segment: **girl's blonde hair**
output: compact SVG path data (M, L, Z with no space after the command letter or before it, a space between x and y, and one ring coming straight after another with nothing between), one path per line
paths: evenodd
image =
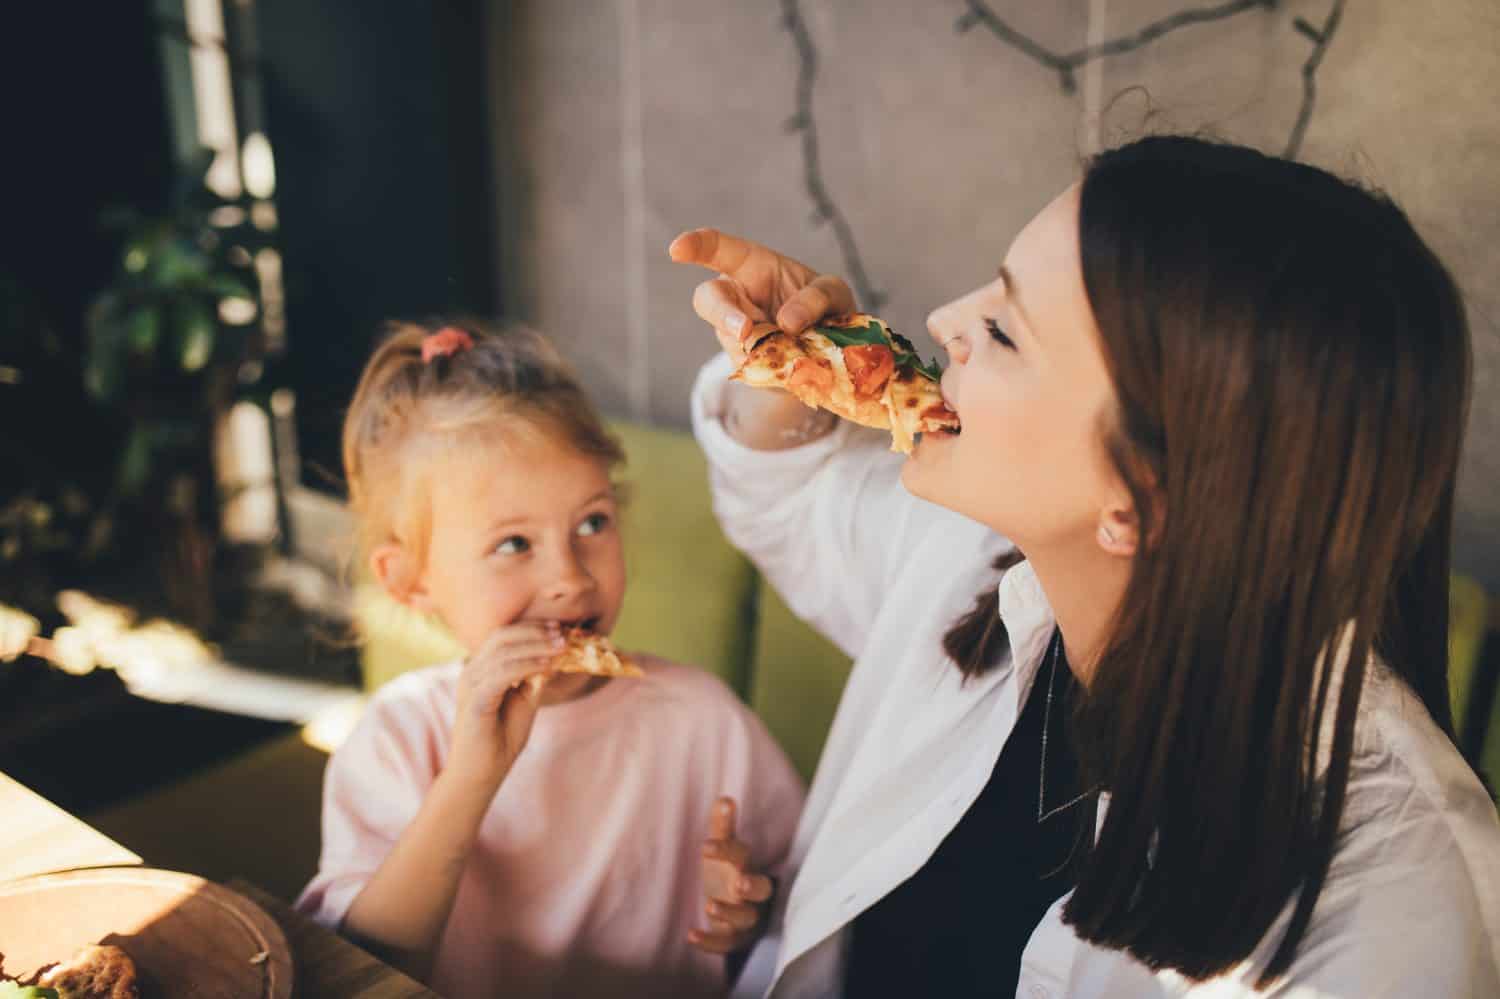
M541 334L513 323L491 328L471 320L426 324L399 322L387 323L386 336L365 366L343 424L342 453L350 504L357 523L357 556L362 559L381 544L395 539L408 547L419 565L425 558L431 512L431 475L433 459L462 445L525 438L555 442L602 461L610 470L625 461L621 446L605 427L570 366ZM441 357L423 358L423 342L443 328L461 330L473 343Z

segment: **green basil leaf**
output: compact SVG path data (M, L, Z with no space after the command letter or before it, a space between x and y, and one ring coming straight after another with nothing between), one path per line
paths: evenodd
M897 367L909 368L935 382L940 380L942 373L942 368L935 361L929 364L922 361L921 357L913 351L897 351L896 356Z
M928 364L923 362L911 341L891 330L878 321L872 321L863 327L848 328L816 326L813 331L821 334L840 347L863 345L892 345L896 366L911 369L933 381L939 381L943 369L935 362Z
M826 337L838 346L843 347L862 345L889 345L891 342L880 324L872 321L866 327L842 328L815 326L814 331Z

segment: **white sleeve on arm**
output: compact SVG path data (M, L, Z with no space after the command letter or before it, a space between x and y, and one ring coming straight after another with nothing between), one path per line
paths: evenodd
M378 695L348 738L330 758L324 780L321 851L318 872L298 899L295 908L328 927L337 929L353 902L415 816L435 776L435 764L421 748L431 741L420 737L420 712L408 712L409 705L384 702Z
M899 482L902 456L889 451L889 434L841 421L829 435L806 444L781 451L760 451L742 445L728 434L722 423L730 359L721 353L700 371L692 396L693 431L708 461L715 510L726 536L754 562L796 614L814 625L852 657L857 657L891 580L910 551L908 543L942 511L910 495Z

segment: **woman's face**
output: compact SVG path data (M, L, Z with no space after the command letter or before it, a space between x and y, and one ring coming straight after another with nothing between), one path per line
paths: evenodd
M1114 394L1101 350L1101 340L1083 285L1078 238L1078 188L1075 184L1042 210L1013 241L997 279L932 312L927 322L931 335L945 347L951 361L942 379L943 393L962 421L961 435L926 434L903 469L902 480L911 493L987 524L1023 548L1087 541L1097 534L1102 512L1129 499L1104 447L1104 430L1114 409Z

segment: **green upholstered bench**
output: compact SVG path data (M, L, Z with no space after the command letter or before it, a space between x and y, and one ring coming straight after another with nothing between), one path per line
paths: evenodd
M722 537L712 511L704 459L689 434L615 423L629 457L623 477L632 492L622 518L630 583L616 636L620 644L705 668L720 676L757 711L804 776L812 775L849 668L846 656L792 614L748 562ZM194 871L220 881L243 875L283 898L291 898L312 874L317 855L318 793L326 755L292 736L88 819L156 865ZM404 670L456 658L459 648L439 625L401 607L368 582L356 586L356 613L368 639L361 655L365 687L371 691ZM1454 715L1465 719L1470 711L1495 712L1484 757L1492 782L1500 786L1500 704L1475 704L1473 691L1493 688L1480 681L1478 666L1488 615L1486 594L1470 581L1455 578L1451 638Z

